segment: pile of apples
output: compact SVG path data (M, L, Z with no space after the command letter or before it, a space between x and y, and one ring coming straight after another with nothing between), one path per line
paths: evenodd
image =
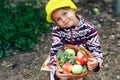
M82 52L78 51L77 52L74 50L70 48L69 48L65 50L64 49L64 53L70 55L68 57L74 58L73 61L75 61L71 63L70 61L67 61L67 58L63 65L61 65L61 68L67 73L79 74L83 73L87 71L87 65L88 59L87 58ZM63 61L62 57L62 55L60 61L62 59ZM65 56L64 54L63 58Z

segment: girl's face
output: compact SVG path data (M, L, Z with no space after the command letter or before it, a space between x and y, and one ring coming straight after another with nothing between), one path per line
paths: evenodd
M72 9L68 8L61 8L56 10L55 10L52 15L52 18L56 23L57 24L62 28L69 28L78 24L79 22L78 17L77 19L75 12L76 14L76 11Z

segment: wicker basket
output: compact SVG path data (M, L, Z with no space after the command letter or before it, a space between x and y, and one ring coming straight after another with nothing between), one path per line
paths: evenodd
M69 44L67 44L62 47L62 51L63 51L68 48L70 48L76 51L77 52L78 51L82 51L80 52L86 56L86 58L92 58L93 57L91 53L86 49L82 47L76 46ZM90 71L88 69L86 72L79 74L68 73L64 72L65 73L69 75L72 79L73 80L77 80L77 79L85 77L86 75L90 73ZM58 62L58 59L57 62L57 66L61 68ZM90 59L88 59L88 60L89 60Z

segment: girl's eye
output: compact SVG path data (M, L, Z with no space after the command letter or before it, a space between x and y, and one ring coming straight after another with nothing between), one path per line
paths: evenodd
M64 16L68 13L65 11L61 14ZM60 21L61 18L59 16L56 20L57 22Z
M56 22L57 20L57 23L60 19L61 18L57 18Z
M67 13L68 12L63 12L63 15L66 15Z

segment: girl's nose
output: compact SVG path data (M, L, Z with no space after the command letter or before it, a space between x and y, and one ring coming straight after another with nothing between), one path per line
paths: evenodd
M64 17L62 17L62 21L65 22L66 18Z

